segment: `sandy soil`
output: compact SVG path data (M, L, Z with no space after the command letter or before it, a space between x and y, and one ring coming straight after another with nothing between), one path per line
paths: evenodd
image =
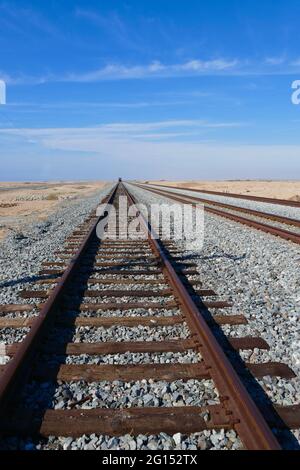
M176 187L199 189L224 192L250 195L266 197L282 199L287 199L296 201L300 201L300 181L247 181L249 180L241 181L174 181L168 181L147 181L151 183Z
M19 231L23 226L36 220L46 220L50 213L54 212L61 201L87 197L100 190L105 186L106 182L97 182L69 182L65 183L57 182L43 183L45 182L31 183L0 182L0 239L4 238L9 231Z

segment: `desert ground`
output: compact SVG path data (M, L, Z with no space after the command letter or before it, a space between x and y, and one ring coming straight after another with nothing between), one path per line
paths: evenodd
M0 240L13 230L15 232L21 230L27 224L36 221L46 220L50 214L54 212L63 201L84 198L90 196L97 191L100 191L107 183L103 181L95 181L57 182L0 182ZM205 181L174 181L162 180L158 181L150 180L146 182L177 187L200 189L235 193L280 198L294 200L300 200L300 181Z
M228 181L189 181L185 180L181 181L172 181L162 180L158 181L150 180L146 182L162 185L169 185L174 187L178 187L200 189L214 191L221 191L227 193L233 193L257 196L291 200L296 201L300 201L300 180L294 181L279 181L261 180L257 181L249 180L240 181L240 180Z
M87 197L100 190L105 186L106 182L99 181L95 182L81 182L76 182L11 182L0 182L0 239L3 239L9 232L21 230L23 226L34 221L45 220L65 200L72 200Z

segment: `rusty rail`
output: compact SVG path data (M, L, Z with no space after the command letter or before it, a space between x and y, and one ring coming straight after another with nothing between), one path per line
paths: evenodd
M171 192L164 190L159 190L142 185L136 184L135 185L143 189L166 197L182 203L190 203L192 199L195 202L204 202L205 211L209 212L214 214L234 221L276 236L295 243L300 245L300 237L297 233L274 226L263 223L241 216L210 207L206 207L206 203L213 205L220 205L201 198L196 198ZM264 217L263 213L259 213L258 211L244 210L242 211L250 214L254 212L256 216ZM279 215L272 219L278 221L281 219L282 223L287 223ZM233 210L237 210L237 206L233 206L221 204L222 205ZM291 223L293 219L288 219ZM294 221L298 224L300 221Z
M149 242L154 252L161 261L164 274L171 284L175 294L181 305L186 316L186 320L190 328L198 338L198 345L206 365L223 399L229 415L232 415L232 423L233 427L238 433L247 449L255 450L279 450L280 446L277 440L239 378L204 319L197 308L157 240L157 236L142 214L139 215L142 225L148 234ZM130 201L134 204L136 204L135 198L124 188Z
M268 198L268 197L248 195L243 194L231 193L227 193L219 191L204 190L200 189L190 188L175 187L170 185L163 185L155 184L151 183L151 185L159 187L163 187L182 190L190 191L199 193L199 192L207 194L218 195L226 197L230 197L234 198L250 200L259 202L263 202L272 204L276 204L294 207L300 207L300 201L292 201L284 199Z
M79 377L89 380L99 380L105 376L109 380L116 379L121 376L125 379L149 376L154 378L209 377L213 380L219 392L221 404L209 408L213 418L211 424L224 424L236 430L246 448L263 450L280 449L280 446L264 418L249 395L193 300L186 287L169 260L155 233L141 213L139 219L159 267L176 299L169 308L180 307L183 314L179 317L157 319L162 324L170 324L174 322L186 322L191 332L191 339L179 343L171 342L139 342L131 344L131 350L142 351L171 350L184 350L193 344L203 357L203 363L196 365L191 364L182 369L181 365L143 365L139 367L127 366L61 366L59 372L40 368L38 372L41 377L65 380L75 380ZM71 411L47 410L40 429L47 435L54 435L58 418L63 435L72 435L83 431L87 433L93 428L95 422L106 431L116 434L120 429L129 433L132 428L137 432L147 429L161 431L161 422L172 430L179 419L183 429L191 432L201 425L201 408L193 407L185 407L178 409L150 408L126 410L77 410ZM101 217L91 218L91 225L74 255L59 280L41 309L38 317L30 320L31 330L19 345L8 348L13 359L4 367L0 382L0 414L4 414L6 404L16 390L17 385L24 381L34 354L37 350L46 330L49 326L60 303L62 297L87 251L88 247L92 245L96 227ZM66 349L67 353L79 354L84 351L93 354L128 350L128 344L120 342L83 345L70 343ZM137 203L123 184L119 182L104 201L111 204L119 186L123 190L132 204ZM94 323L99 325L116 323L116 319L95 319ZM135 324L136 318L122 318L123 324ZM27 423L17 422L16 427L26 427ZM78 319L79 324L85 324L88 319ZM160 308L159 304L152 303L150 308ZM149 319L143 318L144 324L149 323ZM33 295L44 297L37 291ZM92 291L84 291L88 295L92 295ZM90 308L82 304L80 309ZM105 308L111 308L111 304L105 304ZM210 291L206 290L204 295L210 295ZM24 295L30 298L32 292ZM124 307L129 308L130 303L126 303ZM89 306L95 308L96 303ZM103 420L99 419L103 414Z

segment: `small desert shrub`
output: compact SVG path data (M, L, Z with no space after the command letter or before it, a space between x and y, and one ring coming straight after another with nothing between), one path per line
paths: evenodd
M289 198L290 201L300 202L300 195L296 194L298 195L295 195Z
M16 203L0 203L0 208L9 208L18 206L18 204Z
M54 200L58 200L58 198L59 198L57 194L53 193L49 193L51 194L47 195L46 200L52 201Z

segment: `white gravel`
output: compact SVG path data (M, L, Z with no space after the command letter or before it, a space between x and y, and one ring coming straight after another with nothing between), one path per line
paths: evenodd
M225 195L223 196L202 193L199 191L180 190L176 188L160 188L152 185L153 189L158 189L165 190L180 194L184 194L209 200L251 209L283 216L283 217L287 217L300 220L300 208L262 202L246 200L245 199L233 198Z
M77 439L60 437L56 438L52 436L46 441L33 441L29 439L6 438L2 443L2 449L25 450L33 450L37 449L52 450L195 450L242 449L242 445L234 430L226 431L222 429L217 431L204 431L187 435L179 433L172 435L167 434L163 432L157 435L142 435L134 436L127 434L119 437L104 435L84 435Z
M148 380L125 382L121 380L92 382L76 381L67 384L55 385L50 382L38 383L32 382L27 385L22 398L25 406L36 410L40 408L69 409L73 408L77 409L108 408L114 409L118 408L172 406L201 406L219 404L218 394L211 380L187 380L189 381L177 380L172 382ZM85 400L83 404L81 400Z
M201 362L201 355L193 350L186 350L188 351L176 353L172 352L160 353L134 353L130 352L115 354L109 354L101 356L93 356L85 354L76 356L72 355L64 356L58 356L56 360L60 363L73 364L144 364L154 364L179 363L186 364ZM45 360L51 359L52 360L56 358L52 356L45 357Z
M220 299L232 300L234 305L230 312L245 315L249 322L247 326L225 326L221 329L231 336L243 336L244 334L263 337L270 346L270 351L248 351L248 356L255 353L251 362L259 362L269 360L287 363L297 375L296 379L285 381L278 378L282 390L278 396L284 396L285 404L293 404L300 401L299 395L300 389L300 295L300 279L299 275L300 251L297 245L249 228L214 215L205 214L205 238L203 247L183 241L177 243L179 247L195 261L204 287L214 289ZM130 185L130 189L142 203L147 204L162 202L168 203L166 198L153 194ZM278 206L283 215L294 217L299 209L292 208L288 215L285 206ZM300 443L300 432L296 429L296 434ZM267 384L268 378L264 378L262 383ZM263 209L255 203L255 209Z
M30 329L28 328L16 328L18 329L10 328L0 328L0 344L10 344L23 341L24 337L26 336Z
M181 313L179 309L164 309L163 307L160 309L148 309L140 308L124 310L115 309L113 310L99 310L96 312L98 317L139 317L137 316L146 317L150 316L165 317L170 317L175 315L179 315ZM70 315L74 317L82 317L86 318L91 316L91 313L87 311L82 311L79 313L75 311L67 311L65 315Z
M113 326L108 328L102 327L77 327L74 332L69 328L57 327L59 328L52 328L47 338L49 342L53 341L57 344L58 341L62 343L66 342L87 342L91 343L95 342L120 341L161 341L169 339L185 339L189 337L189 331L185 323L181 325L167 326L159 326L151 327L139 325L135 327L117 326Z
M291 244L215 216L205 215L205 243L202 251L196 244L178 243L178 247L197 264L204 288L212 288L217 292L218 298L233 299L235 304L230 313L244 313L249 320L249 325L222 327L223 331L234 337L247 335L264 337L271 347L269 352L257 350L242 352L254 362L269 359L288 363L295 371L300 372L299 343L299 293L299 279L298 274L300 258L299 249ZM171 382L144 380L136 383L119 381L109 382L87 383L81 381L68 384L47 382L41 383L30 382L25 391L25 401L30 408L54 407L60 409L76 406L75 402L89 396L81 408L148 406L176 406L218 403L218 397L213 382L196 380ZM54 221L35 237L33 228L29 229L29 238L6 240L0 247L0 256L5 253L0 274L3 280L18 279L17 283L5 287L0 295L0 303L18 303L17 292L27 286L28 275L33 283L42 261L49 261L54 251L58 249L65 238L78 224L79 218L83 221L86 215L95 204L95 197L79 203L80 208L69 204L61 209L62 213L54 215ZM45 440L18 439L12 438L2 440L0 448L27 449L180 449L184 450L241 448L241 444L234 431L217 430L194 433L186 436L179 433L172 436L163 433L151 436L82 436L78 439L51 437ZM48 338L49 342L58 340L79 342L112 341L156 341L189 337L188 327L184 324L164 327L130 327L116 326L108 328L81 327L75 328L53 328ZM63 363L91 364L154 363L193 363L202 359L193 350L183 353L130 353L100 356L49 356L48 364ZM279 378L267 377L260 381L267 393L277 404L293 404L299 401L299 378L287 381ZM100 316L174 315L180 311L163 309L163 302L171 299L160 297L152 300L161 303L162 310L141 309L100 311L96 314ZM129 187L143 202L147 203L167 200L136 188ZM7 329L2 332L8 342L17 341L24 333L23 329ZM118 277L96 272L93 276L103 279ZM138 273L130 278L137 285L139 277ZM161 279L161 276L149 274L148 279ZM149 302L149 298L137 298L137 302ZM90 312L81 312L79 316L90 317ZM8 243L8 258L3 246ZM117 300L128 301L132 298L125 297ZM295 434L299 440L300 433L296 429ZM131 286L120 286L128 290ZM88 298L89 303L97 300Z
M299 294L300 282L299 270L300 260L300 248L294 244L240 225L217 216L205 214L205 239L203 248L197 249L195 243L189 250L188 242L179 242L178 246L182 248L184 253L189 254L197 264L201 279L206 288L211 288L215 290L219 297L235 301L231 313L244 313L250 322L250 326L223 327L226 332L243 330L248 334L252 332L261 336L268 342L271 348L270 355L272 359L288 363L294 370L300 373L300 358L298 354L300 347L300 298ZM166 199L141 190L130 185L130 189L145 203L158 202L166 203Z

